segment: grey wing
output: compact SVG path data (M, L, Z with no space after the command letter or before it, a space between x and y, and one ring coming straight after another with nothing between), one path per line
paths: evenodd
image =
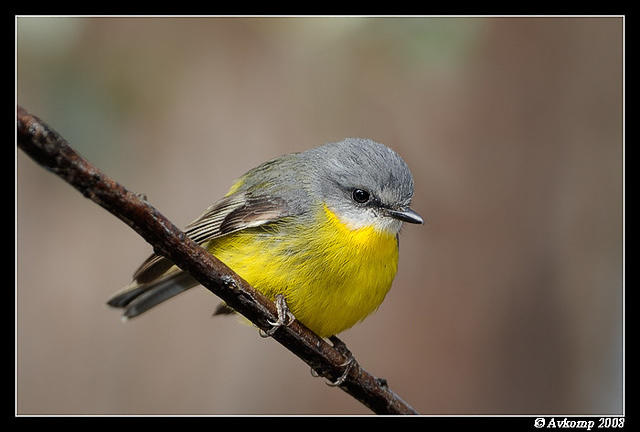
M224 198L209 208L197 219L186 227L185 234L198 243L202 244L212 239L250 227L256 227L267 223L276 221L288 213L286 202L282 199L265 196L259 197L250 197L247 193L241 192ZM154 254L147 259L135 273L133 282L123 290L109 300L108 304L114 307L125 308L124 317L134 317L198 284L188 273L184 273L178 267L171 269L175 265L170 260L161 256Z
M283 199L267 196L253 197L246 193L242 192L225 197L210 207L198 218L185 227L185 234L192 240L201 245L211 240L246 228L259 226L279 219L287 215L288 211L286 203ZM142 264L134 274L133 279L139 283L148 283L160 277L174 265L171 261L154 253Z

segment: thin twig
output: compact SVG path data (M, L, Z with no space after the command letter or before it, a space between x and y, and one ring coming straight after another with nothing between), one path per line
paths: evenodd
M18 106L17 111L17 145L35 161L63 179L89 198L125 222L153 246L155 252L168 258L183 270L189 273L205 287L221 298L231 307L246 317L260 329L267 330L272 327L268 322L277 320L277 312L274 304L211 254L190 239L150 204L103 173L74 151L62 137L42 121ZM340 377L349 358L344 350L340 351L295 320L291 325L279 328L272 337L327 379L334 381ZM418 414L415 410L388 388L385 380L374 377L356 363L339 387L378 414Z

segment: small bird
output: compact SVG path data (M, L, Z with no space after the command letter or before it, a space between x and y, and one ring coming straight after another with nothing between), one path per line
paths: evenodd
M413 178L407 165L399 155L384 145L369 139L349 138L339 142L330 143L302 152L289 154L270 160L247 172L234 183L226 195L185 228L185 234L218 258L256 289L272 300L281 301L295 318L321 337L331 337L353 326L377 309L384 299L397 272L399 233L403 222L422 224L424 220L409 207L414 191ZM200 284L166 258L153 254L134 273L132 283L107 302L111 306L124 309L124 317L133 318L162 302ZM232 309L222 303L215 314L231 313Z

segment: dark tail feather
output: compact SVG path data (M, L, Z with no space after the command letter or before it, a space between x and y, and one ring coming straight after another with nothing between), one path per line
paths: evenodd
M113 297L106 303L110 306L118 308L124 308L132 301L143 293L149 289L149 287L144 285L137 285L133 284Z
M130 318L137 316L159 304L199 284L199 283L188 274L181 271L177 271L171 273L159 280L150 283L142 284L138 284L135 282L107 302L111 306L125 309L124 316Z

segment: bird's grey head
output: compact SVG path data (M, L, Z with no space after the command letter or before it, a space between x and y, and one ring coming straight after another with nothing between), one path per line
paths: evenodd
M407 165L399 155L384 145L369 139L355 138L348 138L340 142L326 144L308 151L304 153L316 173L314 177L317 196L321 196L329 209L344 223L352 229L372 226L381 231L397 233L403 222L422 223L422 218L409 208L414 188L412 175Z

